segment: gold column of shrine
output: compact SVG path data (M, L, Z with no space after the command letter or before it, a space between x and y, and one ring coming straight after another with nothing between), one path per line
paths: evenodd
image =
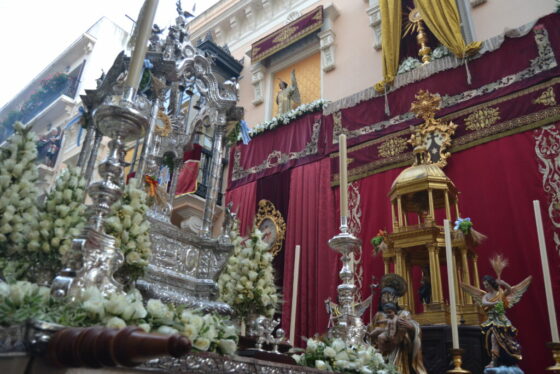
M434 117L439 104L439 96L420 91L410 109L425 121L419 125L410 141L414 147L415 162L412 166L402 171L393 183L390 192L393 233L388 234L386 241L387 246L383 251L385 271L389 272L393 263L395 273L403 277L410 291L398 302L413 313L413 318L422 324L434 324L449 323L448 297L443 293L442 276L441 266L445 263L445 245L443 225L443 218L453 222L460 216L458 192L454 184L442 170L449 155L446 151L456 127L453 123L443 124ZM473 247L468 245L462 233L454 233L452 241L455 284L462 282L477 286L478 282L477 256ZM456 290L458 312L466 324L475 325L480 323L481 313L470 296L464 294L457 285ZM425 279L429 279L431 290L431 300L421 308L415 301L418 290L414 289L412 276L414 267L429 269L429 275L425 273Z

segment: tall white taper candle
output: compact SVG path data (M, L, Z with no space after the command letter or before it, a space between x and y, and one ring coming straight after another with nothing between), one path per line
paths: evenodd
M136 34L136 39L132 56L130 62L127 76L125 86L131 88L135 91L137 90L140 82L143 68L144 60L146 53L148 40L151 34L153 24L158 3L158 0L146 0L142 8L141 17L137 22L136 27L138 31Z
M554 300L548 260L541 213L540 204L538 200L534 200L533 203L536 224L541 258L542 270L544 280L546 299L552 339L552 342L560 343L558 328L557 324Z
M299 275L300 253L301 250L300 245L296 245L295 249L294 270L292 290L292 299L290 319L290 329L289 336L290 344L294 347L295 339L295 327L297 307L298 290L299 282Z
M449 220L445 219L444 222L444 230L446 250L446 257L447 271L449 294L450 315L452 339L452 349L459 349L459 339L457 319L456 297L455 292L454 275L453 260L452 245L450 231L450 225Z
M339 170L340 192L340 213L341 217L348 217L348 203L347 186L348 182L347 173L347 151L346 134L339 134Z

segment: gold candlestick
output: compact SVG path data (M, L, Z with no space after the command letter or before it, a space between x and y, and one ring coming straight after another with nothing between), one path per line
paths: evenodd
M464 374L470 374L471 372L462 368L462 355L465 351L462 349L451 349L450 351L452 356L454 368L450 370L447 371L447 373Z
M421 58L424 64L428 64L431 60L431 49L428 45L428 35L425 31L422 20L422 16L418 8L410 9L409 7L408 21L407 25L403 34L403 38L410 33L416 32L417 34L416 38L417 42L420 47L418 54Z
M555 362L555 364L545 369L548 372L556 373L554 372L560 373L560 343L556 342L550 342L546 344L552 351L552 355Z

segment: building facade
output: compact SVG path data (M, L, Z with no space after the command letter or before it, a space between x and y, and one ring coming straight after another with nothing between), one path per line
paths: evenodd
M75 166L85 133L81 126L81 96L87 88L96 88L96 81L112 64L118 53L125 48L128 40L128 32L106 18L101 18L68 47L22 90L0 110L1 144L12 132L12 126L15 121L20 121L32 127L38 139L39 164L41 189L45 190L52 184L58 172L68 166ZM105 145L103 145L99 155L104 153Z

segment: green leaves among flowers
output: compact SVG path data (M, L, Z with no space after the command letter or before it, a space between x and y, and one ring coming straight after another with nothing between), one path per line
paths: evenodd
M464 219L459 217L455 222L454 230L460 230L466 235L468 235L471 231L472 226L473 228L473 223L472 223L470 218L469 217L465 218Z

